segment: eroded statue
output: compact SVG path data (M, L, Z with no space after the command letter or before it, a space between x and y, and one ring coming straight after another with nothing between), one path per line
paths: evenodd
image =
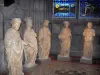
M36 39L37 35L32 28L32 19L31 18L27 18L25 19L26 23L26 29L24 35L24 41L29 45L25 46L24 52L25 54L25 65L28 67L34 66L35 64L36 59L37 55L37 49L38 51L37 42L37 37Z
M8 65L9 75L24 75L23 72L22 62L23 58L23 53L24 45L26 45L26 43L21 39L19 31L20 26L21 22L20 18L14 18L14 20L13 18L11 22L12 26L10 29L9 28L5 35L5 39L4 39L6 52Z
M92 22L88 22L87 28L85 29L83 33L84 39L84 45L83 50L83 54L82 58L83 58L86 59L84 58L89 59L87 58L91 59L93 54L93 40L95 35L95 31L92 27Z
M40 29L39 34L39 39L38 37L39 41L39 59L48 59L50 51L51 43L51 33L48 27L49 21L47 20L45 20L42 28Z
M62 56L69 57L71 44L71 31L69 27L69 22L68 21L64 21L65 28L63 28L58 38L60 39L61 50L59 55Z

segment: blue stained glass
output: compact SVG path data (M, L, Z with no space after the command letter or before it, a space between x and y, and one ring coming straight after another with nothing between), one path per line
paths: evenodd
M53 17L76 17L76 12L75 14L76 10L76 2L75 1L77 0L54 0L54 7L52 8L54 8L53 12L54 11L53 15L55 16Z
M77 1L75 0L53 0L56 1L63 1L61 2L66 1Z
M83 18L100 18L100 0L80 0L80 17Z

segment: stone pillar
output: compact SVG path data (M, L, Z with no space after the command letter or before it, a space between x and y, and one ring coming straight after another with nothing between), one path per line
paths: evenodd
M4 7L3 0L0 0L0 61L1 59L0 63L1 69L0 67L0 72L3 72L5 69L4 56L4 43L3 42L4 36L3 32L4 34L3 30L4 32L4 26L3 22L4 24L4 19L2 11Z
M0 3L0 39L3 39L3 28L4 30L3 25L3 15L2 11L4 6L2 6L4 5ZM1 2L1 1L0 0L0 2Z
M3 15L4 14L0 13L0 39L3 39Z

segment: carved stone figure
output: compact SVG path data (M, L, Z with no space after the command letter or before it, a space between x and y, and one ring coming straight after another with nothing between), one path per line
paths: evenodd
M25 63L27 66L28 67L34 66L35 64L37 53L38 48L37 45L37 38L36 40L37 35L32 28L32 19L31 18L27 18L25 19L26 23L26 29L24 35L24 41L28 44L25 48L24 50L25 56Z
M51 42L51 33L48 27L49 21L47 20L45 20L42 28L40 29L39 34L39 59L48 59L48 58L50 52Z
M96 30L92 29L92 23L90 22L89 21L86 29L85 29L83 33L84 39L84 43L83 54L82 58L84 58L89 59L87 58L91 59L93 54L93 40L95 35L95 31Z
M7 58L8 65L9 75L24 75L22 69L23 71L22 62L23 58L23 54L24 44L26 45L26 43L21 39L19 31L18 31L20 27L21 22L20 18L14 18L14 20L13 18L11 22L12 26L10 29L9 28L5 35L5 41L4 39L5 45L5 46Z
M71 31L69 27L69 22L68 21L64 21L65 28L63 28L59 36L61 48L60 55L61 56L69 57L71 44Z

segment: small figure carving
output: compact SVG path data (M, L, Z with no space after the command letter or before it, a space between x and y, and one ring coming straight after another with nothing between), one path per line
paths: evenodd
M60 55L62 56L69 57L71 44L71 31L69 27L69 22L68 21L64 21L65 28L63 28L59 36L61 48Z
M93 40L95 35L95 31L96 30L92 29L92 22L88 22L87 28L84 30L83 34L84 38L84 42L83 55L82 57L87 59L87 58L91 59L93 54Z
M49 21L47 20L45 20L42 28L40 29L39 34L39 59L48 59L48 58L50 52L51 42L51 33L48 27Z
M36 40L37 35L32 28L32 19L31 18L27 18L25 19L26 23L26 29L24 35L24 41L29 45L25 46L24 52L25 54L25 64L27 67L31 67L36 64L35 63L36 60L38 47L37 46L37 38Z

